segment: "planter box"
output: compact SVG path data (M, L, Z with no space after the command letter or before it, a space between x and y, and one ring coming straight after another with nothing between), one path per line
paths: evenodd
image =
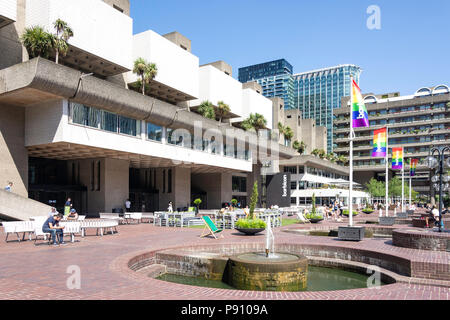
M308 220L312 223L319 223L325 219L310 219Z
M413 216L415 211L413 210L407 210L407 214L411 216L412 214Z
M255 229L245 229L237 228L235 229L242 233L249 235L254 235L261 232L265 230L265 228Z
M398 212L397 214L397 218L403 219L407 219L408 217L408 213L406 212Z
M339 227L338 234L338 236L339 240L350 241L360 241L364 239L365 231L365 227L355 226L352 227L349 226L345 227Z
M393 226L395 224L396 218L397 217L379 217L379 225L386 226Z

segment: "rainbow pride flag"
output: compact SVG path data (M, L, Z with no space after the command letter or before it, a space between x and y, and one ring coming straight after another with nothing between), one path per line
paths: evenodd
M360 88L353 79L352 82L352 94L351 99L352 97L352 127L354 128L365 127L369 127L368 113L363 100Z
M420 159L410 159L410 177L415 176L417 167L419 160Z
M403 169L403 147L399 147L401 148L393 148L392 163L392 169L395 170L399 170Z
M372 153L372 157L385 157L387 153L387 128L382 128L384 129L375 130L374 133L374 139L373 146L374 148Z

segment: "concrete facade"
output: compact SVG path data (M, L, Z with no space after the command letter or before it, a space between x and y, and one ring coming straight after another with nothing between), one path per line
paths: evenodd
M217 61L209 63L200 66L202 67L210 65L213 66L219 70L223 72L227 75L231 77L232 77L232 69L231 65L222 60L218 60L220 61Z
M189 40L189 39L178 32L175 31L164 35L162 36L167 39L176 44L176 45L189 52L191 52L191 40Z
M24 126L25 120L25 109L21 107L10 106L0 103L0 164L0 176L1 190L5 187L9 181L13 182L13 192L24 197L28 196L27 187L28 189L28 153L25 147L25 130Z

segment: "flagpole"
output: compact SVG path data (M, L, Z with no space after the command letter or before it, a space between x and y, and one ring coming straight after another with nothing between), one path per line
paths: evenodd
M405 166L404 159L403 157L402 170L402 195L401 204L402 214L404 211L404 168Z
M353 141L354 137L353 118L353 78L351 75L350 80L350 87L351 85L350 94L350 134L349 141L350 145L349 152L349 167L350 165L349 171L350 169L349 176L349 197L348 201L349 215L349 226L352 227L353 225L353 210L352 206L353 202L352 194L353 184Z
M386 128L386 148L385 165L386 169L385 186L386 195L385 193L385 203L386 217L390 216L389 215L389 191L388 193L389 185L388 187L389 179L389 136L388 125Z
M411 172L410 170L409 185L409 209L410 211L412 200L412 179Z

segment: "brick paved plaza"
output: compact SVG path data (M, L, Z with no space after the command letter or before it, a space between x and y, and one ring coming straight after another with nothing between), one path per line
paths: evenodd
M4 233L0 245L0 299L153 299L157 300L188 299L214 300L237 299L296 299L300 300L361 299L384 299L393 300L416 299L432 300L439 299L446 300L450 299L450 253L401 248L392 246L392 240L385 238L373 238L358 242L343 242L331 237L306 236L299 233L299 229L311 228L312 225L293 224L276 230L275 235L278 246L308 248L309 252L321 254L321 250L336 251L341 255L353 255L352 260L357 260L359 255L369 257L389 257L394 263L407 269L414 277L402 276L386 270L387 274L396 275L397 283L384 286L379 289L363 289L322 292L291 292L283 293L240 291L196 287L164 282L150 278L142 273L133 271L128 266L129 261L138 256L150 252L169 248L194 247L208 248L208 247L248 245L264 243L264 235L252 237L242 236L235 231L227 230L224 235L224 239L200 238L201 229L189 228L172 228L158 227L147 224L125 225L119 227L119 234L99 237L90 232L86 238L76 237L77 242L58 247L50 247L41 240L36 247L32 241L4 243ZM68 278L67 268L74 265L81 268L81 289L68 290L66 283ZM326 221L317 226L323 229L334 227L340 224ZM409 227L398 225L399 229Z

